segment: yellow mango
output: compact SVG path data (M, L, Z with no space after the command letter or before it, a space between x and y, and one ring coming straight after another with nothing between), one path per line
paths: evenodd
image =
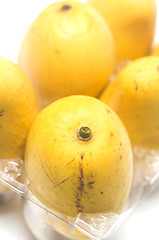
M114 38L117 52L117 59L119 63L119 61L132 60L148 55L150 51L154 38L156 22L157 8L156 4L156 0L104 0L87 0L87 3L94 7L94 8L98 10L105 19L111 30Z
M25 165L26 173L30 183L29 187L33 194L42 202L52 209L70 216L76 217L79 212L90 213L121 212L127 200L131 186L132 176L132 151L129 138L124 126L116 114L107 106L97 99L92 97L75 95L59 99L41 111L31 127L27 140L25 156Z
M151 55L154 56L159 56L159 45L155 46L152 50Z
M18 62L19 65L24 71L32 82L36 90L41 107L44 107L53 101L59 98L74 94L78 94L94 96L96 97L102 89L107 83L110 75L114 69L115 57L114 41L109 28L100 14L91 7L76 1L67 0L54 3L48 7L37 17L28 30L22 42L19 53Z
M148 148L159 148L159 121L158 123L159 115L159 57L150 56L148 57L140 58L130 63L117 74L114 80L104 91L100 98L100 100L109 105L119 116L123 122L128 132L131 141L133 146L143 147Z
M20 68L14 63L0 56L0 159L19 158L23 158L24 154L24 149L27 136L30 127L34 119L38 115L39 109L36 98L35 93L32 86L30 82L26 76Z

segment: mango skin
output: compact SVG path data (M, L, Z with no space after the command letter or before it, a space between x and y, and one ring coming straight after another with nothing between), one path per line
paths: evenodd
M159 45L155 46L152 50L151 55L154 56L159 56Z
M143 57L149 54L151 49L155 34L156 21L157 11L157 4L156 0L106 0L87 0L87 3L94 7L103 16L111 30L114 38L117 54L117 62L128 60L134 60L138 58Z
M25 145L26 140L29 129L33 121L39 112L39 108L35 92L32 85L27 77L18 65L0 56L0 159L19 158L23 159L24 155L24 151Z
M31 25L25 35L19 51L18 64L23 70L32 82L36 90L41 108L42 108L55 100L69 95L76 94L88 95L96 97L107 83L115 65L115 51L114 40L110 30L101 15L91 7L76 1L71 1L67 0L54 3L45 9L40 14Z
M92 97L84 96L70 96L58 100L48 106L38 115L31 128L28 136L25 155L25 165L26 173L30 183L29 188L38 199L51 209L70 216L76 217L79 212L92 213L113 212L120 213L122 210L127 200L131 185L133 168L132 165L132 151L129 138L124 126L116 114L108 107L100 101ZM81 126L87 126L92 130L93 136L88 142L80 141L77 136L77 132Z
M22 70L14 63L0 56L0 159L10 159L19 158L23 159L24 155L24 151L25 145L26 140L29 129L34 119L37 115L39 111L39 108L36 96L33 87L28 79ZM1 184L0 185L0 192L10 191L8 188Z
M159 57L151 56L135 60L129 64L123 69L119 73L114 80L104 91L100 98L101 101L109 105L119 116L123 122L127 130L130 137L131 142L133 146L148 148L157 149L159 148L159 89Z

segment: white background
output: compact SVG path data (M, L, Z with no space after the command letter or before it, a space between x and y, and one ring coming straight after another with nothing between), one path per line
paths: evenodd
M48 5L54 1L40 0L25 1L19 0L0 0L0 55L9 59L14 62L16 62L16 60L20 44L24 34L30 24L34 19L37 15L41 11ZM149 198L142 203L133 213L116 234L112 240L142 240L140 239L149 240L159 240L159 186ZM14 200L10 201L5 204L0 204L0 240L35 240L27 227L23 218L20 198L17 196L15 196ZM159 41L159 30L156 35L155 43ZM54 240L63 240L63 237L57 236ZM159 24L159 17L158 22Z

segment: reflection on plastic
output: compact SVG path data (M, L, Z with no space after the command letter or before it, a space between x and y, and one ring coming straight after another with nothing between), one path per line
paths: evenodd
M118 215L114 213L110 213L94 215L94 216L90 214L85 214L81 213L77 218L75 224L76 228L84 234L89 237L90 237L95 240L105 238L106 234L108 234L109 231L118 218Z
M136 160L141 162L142 166L143 173L144 175L143 184L149 186L155 185L155 183L159 177L159 150L152 150L140 148L134 148L134 156Z
M7 180L11 181L12 179L16 179L21 175L21 171L22 165L23 164L22 160L18 159L11 159L5 160L7 159L1 159L0 162L0 171L4 173L4 180L6 176L7 178ZM14 197L14 194L11 190L10 192L10 188L6 187L5 185L0 183L0 204L4 202L6 202L10 200ZM2 181L4 184L3 180Z
M134 150L134 173L132 186L128 201L123 212L119 215L115 213L89 214L81 213L75 218L63 215L48 208L37 199L30 191L28 187L29 183L25 175L23 164L23 160L17 159L0 160L0 181L8 187L23 197L24 203L24 216L29 227L35 236L40 240L48 239L49 240L53 239L55 234L55 230L67 237L75 239L87 239L89 238L94 240L109 239L139 204L147 196L156 188L159 183L159 150L154 150L139 148L135 147Z

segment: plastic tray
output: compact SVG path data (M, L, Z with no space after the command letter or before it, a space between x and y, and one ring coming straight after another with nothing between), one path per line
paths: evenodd
M54 211L48 208L43 204L33 195L29 189L29 182L26 177L23 165L23 159L6 159L0 160L0 181L5 185L15 192L21 195L23 200L24 217L30 229L38 240L52 240L56 231L69 238L76 239L94 239L92 240L110 239L112 236L120 227L138 205L147 197L152 193L159 183L159 150L153 150L138 148L134 148L134 175L130 194L126 205L122 213L119 215L115 213L91 214L79 213L76 219Z
M0 184L0 204L1 204L13 198L14 196L13 192L11 192L6 186L5 188L3 184Z
M2 203L7 202L10 200L14 198L15 194L13 191L2 183L0 183L0 204L4 204ZM7 175L11 177L11 173L12 169L16 163L16 161L13 163L11 158L8 162L7 166L6 164L6 160L0 160L0 171L2 171L6 173L6 174L10 174L9 175ZM13 174L16 179L17 177L15 175L15 169L13 169ZM11 162L11 166L10 164Z

